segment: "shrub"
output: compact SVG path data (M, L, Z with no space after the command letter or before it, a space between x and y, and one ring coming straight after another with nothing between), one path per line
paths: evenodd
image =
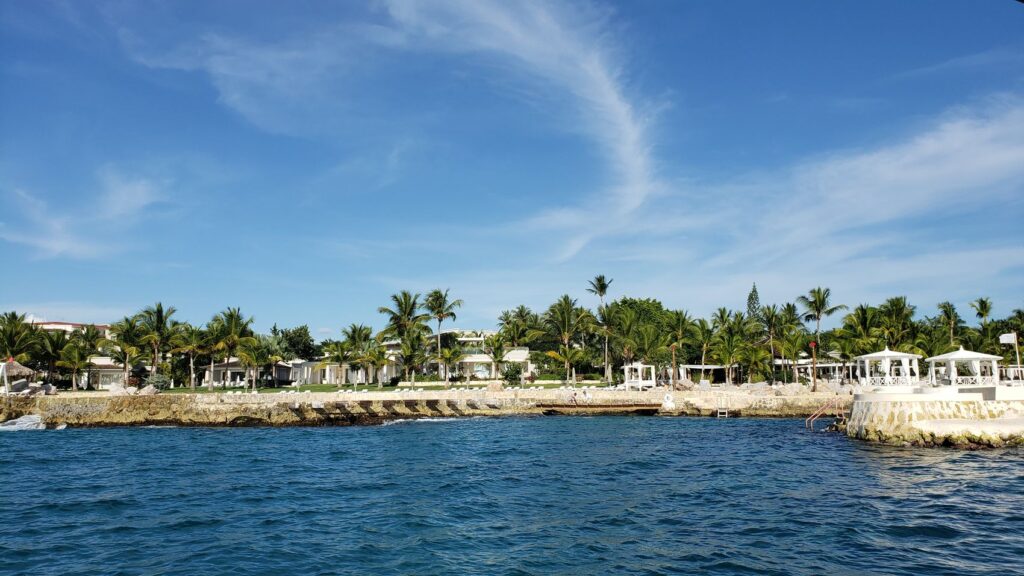
M506 385L512 386L520 383L522 377L523 369L521 365L516 363L512 363L504 365L502 372L502 378Z
M167 376L163 374L152 374L144 380L144 385L147 386L151 385L160 390L164 390L170 387L172 380Z

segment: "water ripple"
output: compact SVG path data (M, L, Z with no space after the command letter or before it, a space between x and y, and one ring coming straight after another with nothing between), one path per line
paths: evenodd
M453 419L441 427L421 420L383 427L320 429L135 429L71 430L0 436L0 574L489 574L530 575L604 573L627 574L1020 574L1024 545L1024 453L1021 449L975 452L889 448L853 442L835 435L804 433L800 421L639 418Z

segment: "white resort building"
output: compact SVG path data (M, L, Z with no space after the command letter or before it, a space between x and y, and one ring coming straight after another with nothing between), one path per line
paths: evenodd
M1000 385L1000 372L998 364L1003 358L999 356L965 350L961 345L959 350L926 359L929 366L929 381L932 386L989 386Z

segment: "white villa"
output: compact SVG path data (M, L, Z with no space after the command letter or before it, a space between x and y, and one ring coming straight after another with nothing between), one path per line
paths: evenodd
M623 386L627 389L640 389L651 388L657 386L657 382L655 374L655 367L650 364L644 364L638 361L623 366L624 377Z

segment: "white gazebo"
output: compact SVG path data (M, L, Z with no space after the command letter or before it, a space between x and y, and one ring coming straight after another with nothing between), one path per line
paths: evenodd
M856 365L860 384L866 386L914 386L920 378L919 363L920 355L895 351L892 351L887 347L882 351L855 357Z
M980 353L966 350L961 345L960 350L925 359L929 364L929 379L932 385L975 386L991 386L999 384L999 372L998 361L1003 360L1001 356ZM967 369L965 374L961 375L958 371L958 365L965 365Z
M634 362L623 366L624 376L624 385L626 389L634 388L641 389L655 387L657 384L655 376L655 366L638 362Z

